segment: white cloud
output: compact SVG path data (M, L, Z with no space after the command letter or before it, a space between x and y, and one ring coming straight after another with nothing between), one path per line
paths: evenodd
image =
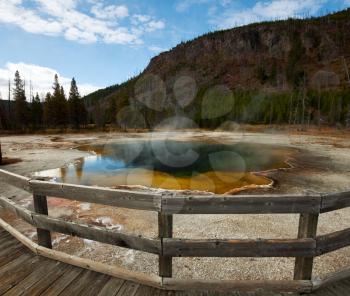
M119 19L127 17L129 14L128 8L124 5L114 5L104 6L100 3L98 3L92 7L90 12L98 18L103 19Z
M105 6L102 1L87 1L86 5L90 5L91 15L78 10L79 0L8 0L4 1L0 0L0 23L15 25L28 32L38 34L53 36L62 36L69 40L84 43L90 43L99 42L122 44L142 44L142 34L156 30L160 30L165 27L165 23L150 16L143 16L142 25L140 19L137 23L140 27L135 28L134 17L129 17L129 9L124 5L111 5ZM125 25L120 24L121 20L125 20ZM29 8L28 3L32 4Z
M0 68L0 92L3 99L7 99L8 95L8 81L10 80L12 84L14 76L16 70L18 70L20 74L22 79L26 80L26 85L27 99L29 99L29 94L30 82L31 82L34 93L38 92L40 95L44 96L48 92L52 92L52 86L55 74L57 73L59 77L60 84L64 87L66 94L68 94L70 87L71 78L65 77L61 75L54 69L31 64L21 63L13 63L9 62L2 68ZM80 94L83 95L90 93L96 90L102 88L91 84L80 84L78 80L78 86Z
M136 14L132 16L131 21L131 22L133 26L131 30L134 34L139 35L141 35L147 32L149 33L154 31L163 29L165 28L165 24L164 22L160 20L156 20L148 15L142 15Z
M208 0L180 0L176 3L175 7L176 11L181 12L187 11L191 6L196 5L203 4L208 2Z
M266 20L285 19L291 17L299 17L302 15L311 15L317 12L327 0L273 0L271 1L258 1L253 7L241 10L236 10L226 11L221 15L214 18L211 22L215 24L220 28L228 28Z
M149 46L148 49L149 50L155 53L158 53L166 51L167 49L157 46L156 46L152 45L154 46Z

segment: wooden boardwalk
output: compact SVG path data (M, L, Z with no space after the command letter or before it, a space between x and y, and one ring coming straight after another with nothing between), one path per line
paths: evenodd
M285 293L234 292L230 293L165 291L145 286L73 266L35 255L7 232L0 228L0 295L14 296L21 295L28 295L32 296L39 295L65 295L69 296L73 295L96 296L108 295L119 296L191 296L195 295L208 296L213 295L260 296L297 295ZM311 294L316 296L331 296L350 295L350 279L338 283L334 285Z

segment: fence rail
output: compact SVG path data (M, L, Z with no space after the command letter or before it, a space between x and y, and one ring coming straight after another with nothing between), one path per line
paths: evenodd
M7 183L32 193L34 201L34 213L18 205L8 198L0 196L0 205L37 228L39 246L51 249L51 232L56 232L92 240L117 246L159 255L159 279L156 280L159 287L169 289L187 289L222 290L235 288L244 290L259 289L286 291L309 292L316 288L332 282L350 271L330 275L321 282L312 281L313 258L331 252L350 245L350 228L325 235L317 236L317 225L319 214L344 208L350 207L350 192L343 192L334 194L312 195L222 196L174 196L168 193L164 194L151 194L122 190L50 182L30 179L4 170L0 170L0 180ZM294 239L189 239L173 238L173 215L180 214L278 214L300 214L298 237ZM295 257L294 280L284 281L246 281L184 280L172 278L172 257ZM149 238L76 222L59 220L48 216L47 205L47 196L63 198L118 207L158 212L158 223L159 233L158 238ZM130 279L137 281L137 277L130 272Z

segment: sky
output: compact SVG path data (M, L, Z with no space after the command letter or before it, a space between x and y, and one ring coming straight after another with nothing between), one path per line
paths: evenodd
M68 93L71 79L75 77L82 95L113 84L120 83L141 72L147 65L152 57L175 46L182 41L192 39L207 32L239 26L253 22L278 19L285 19L290 17L316 16L350 7L350 0L172 0L23 0L0 0L0 93L3 99L8 99L8 79L13 80L14 73L17 69L26 82L27 94L37 92L42 95L51 90L54 76L57 72L61 83Z

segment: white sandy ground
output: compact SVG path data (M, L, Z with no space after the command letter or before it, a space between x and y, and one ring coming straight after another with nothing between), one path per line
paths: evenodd
M96 133L92 134L75 134L51 136L34 135L1 137L5 157L20 158L24 161L1 168L28 176L37 171L59 167L89 154L71 148L86 143L104 143L111 140L140 137L164 138L168 136L172 139L212 139L229 143L240 141L281 145L302 149L291 162L295 168L267 173L267 175L276 181L274 188L252 190L246 193L298 193L307 191L328 192L350 190L350 135L345 133L341 135L331 136L322 135L317 136L275 133L271 131L267 133L197 132L164 133L141 134ZM174 236L185 238L293 238L297 237L298 215L176 215L174 219ZM294 258L174 258L174 276L184 278L247 279L292 279ZM49 214L56 217L75 219L108 227L114 229L151 236L157 236L157 214L150 212L120 209L103 206L49 198ZM158 265L157 256L111 246L54 233L54 248L73 254L112 264L120 265L135 270L156 274ZM314 277L320 277L325 274L350 265L350 247L320 257L315 260ZM350 208L321 215L317 234L325 234L350 227ZM31 198L27 193L0 182L0 194L14 199L22 205L32 208ZM36 239L35 230L12 215L2 211L0 215L32 239Z

